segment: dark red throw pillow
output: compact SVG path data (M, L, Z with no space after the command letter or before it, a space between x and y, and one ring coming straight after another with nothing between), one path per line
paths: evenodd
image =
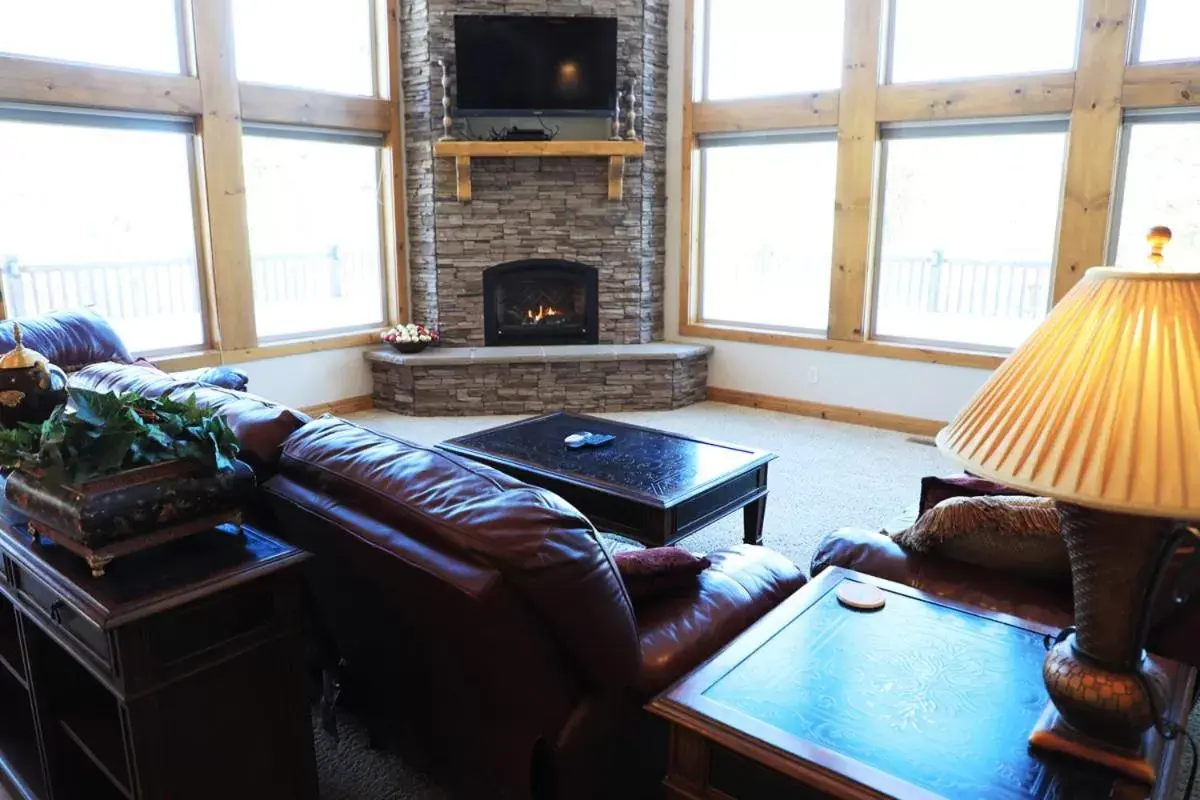
M966 473L943 477L930 476L922 479L921 495L918 513L923 514L945 500L955 497L969 497L1002 495L1013 496L1028 496L1027 493Z
M694 586L698 575L712 564L708 558L697 556L680 547L661 547L619 553L613 556L622 579L631 598L635 603L678 591Z

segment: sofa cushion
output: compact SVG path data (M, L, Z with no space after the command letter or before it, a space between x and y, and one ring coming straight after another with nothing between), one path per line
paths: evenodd
M918 515L922 514L947 499L955 497L973 497L993 495L1030 496L1025 492L1007 487L995 482L966 473L962 473L945 477L929 476L922 479L920 500L916 510Z
M181 383L175 378L152 365L134 364L130 365L112 362L89 365L70 375L69 384L73 387L78 387L104 393L121 393L134 392L147 397L157 398L169 393Z
M177 380L184 382L194 382L237 391L246 391L249 379L245 371L225 366L216 366L172 373ZM163 373L168 372L149 359L139 356L133 364Z
M628 551L615 554L613 558L626 589L635 604L690 588L695 586L698 575L710 566L709 559L695 555L680 547L655 547Z
M137 392L150 397L168 397L173 400L185 401L194 394L200 406L214 410L224 418L238 438L241 448L241 457L262 477L273 474L278 462L284 440L309 420L307 416L297 411L254 395L188 381L182 381L152 368L106 363L87 367L70 376L70 385L105 392Z
M901 546L918 552L935 553L947 558L989 568L1006 570L1035 579L1070 581L1070 570L1065 542L1062 538L1057 504L1050 498L1000 495L992 496L948 498L927 511L910 527L891 536Z
M800 568L779 553L760 546L741 544L708 554L711 566L699 575L695 589L659 602L638 607L637 621L642 653L642 665L635 688L644 698L655 695L695 668L807 582Z
M353 507L409 536L452 547L488 566L496 567L581 671L597 687L615 689L631 685L638 671L637 635L630 602L614 566L587 519L558 496L512 478L483 465L393 437L336 418L324 417L295 432L285 444L279 470L284 477Z
M15 346L14 323L20 324L24 345L42 354L52 363L70 373L92 363L111 361L130 363L133 358L116 332L104 318L89 309L73 309L0 322L0 352L7 352Z

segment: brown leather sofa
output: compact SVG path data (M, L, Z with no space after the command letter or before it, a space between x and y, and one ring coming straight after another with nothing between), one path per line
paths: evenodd
M1071 625L1074 616L1071 583L1065 576L1061 581L1035 581L1010 572L987 568L931 554L911 551L894 542L886 533L858 528L843 528L826 535L818 546L810 567L813 576L834 565L912 586L943 597L1059 627ZM1196 592L1198 577L1186 568L1188 553L1176 558L1175 573L1168 582L1175 590L1157 598L1148 647L1151 652L1200 667L1200 596ZM969 476L954 476L950 480L934 477L924 478L918 514L950 496L983 494L969 487Z
M765 548L742 545L708 555L713 563L693 590L635 609L592 525L563 499L481 465L326 416L303 427L285 441L278 474L263 487L283 531L315 555L323 573L317 587L318 603L352 672L367 683L372 705L422 721L438 752L460 754L477 770L469 790L503 789L505 795L571 798L632 796L633 790L653 788L665 765L665 737L654 741L652 721L640 710L645 702L703 661L804 583L802 572L783 557Z
M469 797L634 797L655 789L666 765L666 730L641 709L647 700L703 661L806 582L800 569L772 550L744 545L709 554L712 564L692 589L635 608L596 532L587 520L557 496L477 464L327 416L317 420L259 397L171 377L150 367L110 363L83 365L70 378L72 386L183 399L194 394L202 405L218 408L242 441L244 457L263 483L251 515L255 524L316 554L309 572L313 641L322 665L344 662L346 688L375 723L399 723L418 734ZM51 361L81 356L42 341Z

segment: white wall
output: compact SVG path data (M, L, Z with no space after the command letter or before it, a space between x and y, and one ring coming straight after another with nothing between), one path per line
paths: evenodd
M710 386L937 420L948 420L986 380L990 371L916 362L715 340L702 340L715 347L710 373ZM668 142L668 202L665 324L667 339L696 341L678 336L681 195L684 26L684 0L671 0ZM817 383L808 382L811 367L817 367Z
M246 372L250 377L249 391L295 408L302 408L371 394L372 388L371 373L362 353L371 348L357 347L255 361L233 366Z

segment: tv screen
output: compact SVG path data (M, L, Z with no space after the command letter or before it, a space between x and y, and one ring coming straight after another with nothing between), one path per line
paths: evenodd
M615 104L617 85L617 22L615 18L490 15L459 15L455 17L457 86L456 111L461 116L566 115L612 115Z

